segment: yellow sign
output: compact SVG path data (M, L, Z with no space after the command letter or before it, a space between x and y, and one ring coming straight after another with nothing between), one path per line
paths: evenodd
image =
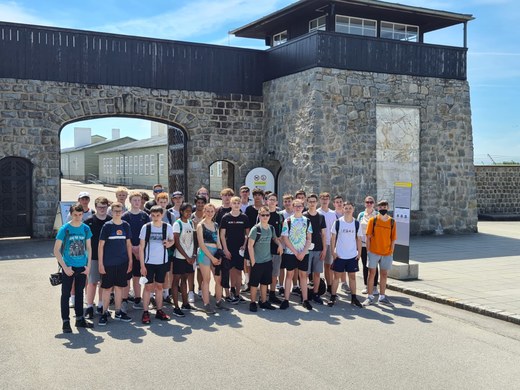
M407 187L411 188L412 187L412 183L410 182L395 182L394 185L396 187Z

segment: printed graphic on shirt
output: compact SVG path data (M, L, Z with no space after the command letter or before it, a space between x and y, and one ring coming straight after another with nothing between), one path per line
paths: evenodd
M296 218L293 216L284 222L281 236L288 236L290 241L294 247L296 251L300 252L304 249L307 237L307 233L312 233L312 225L308 223L308 219L304 217ZM286 248L286 254L295 254L288 248ZM291 227L289 232L288 223L289 219L291 222Z
M85 243L85 236L73 235L69 237L69 249L68 254L71 258L72 257L84 256L86 252Z

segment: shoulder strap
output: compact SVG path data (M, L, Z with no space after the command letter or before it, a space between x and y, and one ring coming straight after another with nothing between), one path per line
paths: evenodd
M148 248L148 258L147 258L149 261L149 255L150 251L149 247L149 243L151 232L151 222L149 222L145 224L146 229L145 234L145 242L144 253L146 253L146 249ZM146 263L146 258L145 261Z
M339 227L340 222L339 219L336 219L335 222L335 230L336 232L335 241L336 246L337 244L339 234L339 230L340 226Z
M287 220L288 230L288 234L290 234L291 226L291 218L290 216Z
M172 218L173 218L173 214L167 210L166 209L167 216L168 222L169 220L170 225L173 225Z
M360 225L360 224L358 220L355 220L355 224L356 238L358 233Z
M261 227L259 223L253 226L256 228L256 234L255 241L254 245L256 245L256 242L260 239L261 235Z
M167 236L167 225L164 221L162 224L162 237L163 241L166 240ZM166 260L166 256L167 250L168 249L164 248L163 255L163 264L165 264Z
M182 234L182 222L179 218L176 222L178 222L180 229L179 235L180 234Z

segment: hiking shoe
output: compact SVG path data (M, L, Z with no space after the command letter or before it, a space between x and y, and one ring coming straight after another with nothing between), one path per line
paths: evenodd
M211 315L216 313L214 309L209 305L211 304L206 304L203 309L206 314Z
M167 315L162 309L158 309L156 312L155 318L164 321L168 321L170 320L170 316ZM181 310L177 308L179 311ZM184 315L185 314L181 315L184 316ZM174 311L175 313L175 310ZM181 312L182 314L182 311Z
M285 299L286 300L283 300L280 306L280 309L284 310L289 308L289 301Z
M154 310L155 308L156 310L157 306L155 297L150 297L150 304Z
M282 296L283 296L285 292L285 288L283 286L279 288L279 290L278 294Z
M278 305L282 303L282 299L281 301L278 297L277 298L274 292L273 293L269 295L269 302L273 304L278 304Z
M63 333L72 333L72 329L70 325L70 320L66 320L68 321L63 321L62 329Z
M193 310L194 308L188 303L184 304L181 307L182 310Z
M368 288L366 287L360 292L363 294L367 294L368 292Z
M94 309L91 305L91 307L88 307L85 311L85 318L90 320L93 319L94 315Z
M105 313L103 313L99 319L98 324L100 326L106 326L106 325L108 322L108 315L105 311Z
M190 303L194 303L195 301L195 295L193 291L189 291L188 294L188 302Z
M148 311L144 311L142 317L142 323L145 324L150 324L151 322L150 315Z
M97 306L96 309L97 314L102 315L103 313L103 306Z
M312 306L309 301L310 300L306 300L304 301L303 302L303 307L310 311L311 309L312 311Z
M392 307L394 306L390 301L386 295L384 296L380 296L378 300L378 303L381 304Z
M356 296L353 296L351 299L351 305L358 306L356 307L362 308L363 306L359 301Z
M173 315L177 317L185 317L185 315L180 308L177 307L173 309Z
M318 304L323 305L323 301L321 297L317 294L314 294L313 299L314 302Z
M121 304L121 311L125 313L129 312L128 311L128 303L127 301L123 301Z
M362 306L366 307L367 306L375 304L375 301L374 297L369 295L362 304Z
M347 283L342 283L341 289L346 293L350 294L351 292L351 290Z
M379 291L378 290L377 286L374 286L372 295L380 295Z
M257 303L255 302L251 302L249 306L249 310L252 312L257 312Z
M224 300L222 300L216 303L216 307L217 309L222 310L229 311L230 309L225 305Z
M121 310L117 311L116 312L114 318L116 320L117 320L125 322L129 322L131 321L131 317L129 317L126 313Z
M337 298L337 295L331 295L331 297L327 305L330 307L333 307L336 302Z
M75 304L75 296L70 296L69 301L69 308L74 308Z
M92 328L94 327L92 323L86 321L85 318L82 318L75 321L75 325L76 327L87 328Z
M269 301L264 301L266 302L260 302L259 305L260 308L268 310L275 310L276 308L274 306L273 307Z
M144 305L142 300L138 302L134 302L132 306L133 309L138 310L142 310L144 309Z
M296 295L301 295L301 290L299 286L294 286L292 289L291 294Z

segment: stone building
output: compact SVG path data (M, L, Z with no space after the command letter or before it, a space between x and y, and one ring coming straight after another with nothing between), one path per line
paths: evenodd
M473 16L370 0L300 0L283 9L233 31L234 35L262 39L272 48L265 50L253 50L5 23L1 23L0 48L0 93L3 148L0 152L0 169L25 183L25 204L29 206L21 220L29 234L39 238L50 235L59 192L59 132L64 125L80 120L110 116L141 117L177 127L182 135L185 148L175 148L169 132L168 169L169 187L182 188L190 199L198 187L210 185L209 168L215 161L227 161L233 169L234 189L238 189L251 169L263 165L277 177L277 193L304 188L308 191L326 190L334 194L341 194L359 205L366 194L392 199L394 181L413 182L411 233L476 232L477 212L469 91L466 75L466 26ZM455 25L464 26L462 48L425 43L427 33ZM2 207L12 199L12 192L3 190ZM15 223L18 217L2 213L3 222ZM184 169L176 169L183 161Z

